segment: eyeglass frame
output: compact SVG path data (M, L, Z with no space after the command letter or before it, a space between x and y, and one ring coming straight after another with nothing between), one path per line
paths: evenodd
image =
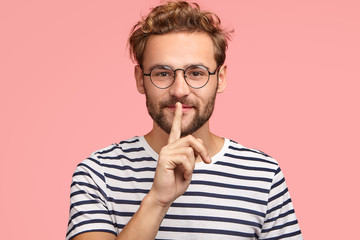
M140 69L142 70L143 74L143 76L149 76L150 78L151 83L156 87L160 89L166 89L170 87L175 81L176 77L176 71L180 70L184 71L183 72L184 79L188 86L189 86L194 89L199 89L204 87L209 82L210 78L211 75L215 75L221 66L220 64L217 68L216 68L214 72L210 72L208 68L202 65L191 65L186 68L187 69L178 68L174 70L173 68L167 65L157 65L151 68L149 73L145 73L143 69L143 66L140 65ZM174 72L173 79L173 80L169 86L165 87L160 87L156 85L153 81L151 77L152 70L160 66L167 67L173 71ZM189 84L187 80L187 75L186 77L185 73L190 67L201 67L207 70L208 74L209 74L208 77L207 81L201 86L199 87L194 87Z

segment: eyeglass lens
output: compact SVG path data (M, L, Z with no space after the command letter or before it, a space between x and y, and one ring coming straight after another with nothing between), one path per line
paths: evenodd
M166 88L170 86L173 82L175 79L175 71L179 70L180 70L184 71L183 69L177 69L174 71L173 69L167 66L158 66L154 68L153 68L150 76L153 83L155 85L160 88ZM203 66L189 66L185 71L185 78L186 82L192 87L194 88L198 88L202 87L206 84L209 79L209 73L207 69Z

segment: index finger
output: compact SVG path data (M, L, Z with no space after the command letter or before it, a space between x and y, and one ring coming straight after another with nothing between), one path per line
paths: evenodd
M178 101L175 105L175 112L171 130L169 135L168 144L172 143L181 138L181 131L182 113L182 104L179 102Z

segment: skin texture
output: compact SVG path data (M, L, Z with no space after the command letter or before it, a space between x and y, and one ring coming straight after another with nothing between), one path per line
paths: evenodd
M148 111L159 127L169 134L171 127L173 113L173 109L169 109L168 106L172 106L178 101L193 108L188 111L184 115L182 130L184 136L193 133L206 123L212 113L215 101L217 86L216 76L211 76L208 84L203 88L194 90L186 84L182 71L177 71L175 83L168 89L164 90L158 89L151 84L149 77L142 78L139 83L140 91L146 93ZM148 39L143 62L144 71L148 72L154 65L168 65L174 68L185 68L189 65L201 64L213 71L218 67L213 56L213 51L209 51L209 49L213 50L213 44L210 38L206 34L196 33L171 33L158 36L152 36ZM198 41L192 42L190 36L196 35ZM169 48L164 48L165 44ZM161 119L157 122L155 119ZM186 48L186 52L182 51ZM196 125L195 129L192 127Z
M210 149L210 155L215 155L217 152L215 146L210 146L214 136L210 133L209 126L209 120L196 130L192 128L200 115L210 117L206 112L207 105L212 107L216 94L224 91L226 86L226 64L219 68L217 76L211 76L207 85L199 89L193 89L187 85L181 71L177 71L175 82L167 89L158 89L153 85L148 77L144 77L142 71L139 66L135 66L135 77L137 81L137 88L140 93L145 94L149 105L153 107L147 111L153 111L158 114L162 114L162 121L171 126L174 114L174 109L163 107L163 103L167 101L176 101L194 106L194 109L188 109L183 111L182 126L182 137L191 129L192 135L203 140L205 145ZM186 32L178 32L159 35L153 35L148 40L145 49L143 67L145 72L149 72L152 67L156 65L169 65L174 69L181 68L185 69L189 65L201 64L209 68L210 71L216 70L217 65L214 55L214 46L212 40L207 34L196 32L192 33ZM146 139L154 150L159 153L162 147L166 145L168 134L167 130L154 121L153 130L145 136ZM216 143L217 140L213 139Z
M214 92L209 100L206 104L202 111L200 112L199 108L196 103L188 101L185 99L180 99L172 98L168 100L161 101L158 108L147 94L146 101L147 107L149 114L157 125L166 132L170 134L171 124L166 117L166 110L169 106L173 107L177 101L187 105L186 109L192 109L195 111L195 115L192 119L187 126L182 129L181 136L186 136L193 133L205 124L209 119L213 112L215 103L216 96L216 92Z
M150 146L159 154L158 162L152 187L141 203L140 207L126 226L118 236L101 232L92 232L80 234L73 239L78 240L94 240L102 239L106 240L121 239L154 239L162 221L171 204L187 190L197 161L202 161L208 164L211 160L210 156L214 155L222 148L224 140L210 132L208 119L211 115L216 94L222 92L226 85L226 65L219 69L218 78L213 75L207 85L200 89L193 89L187 85L181 71L177 72L174 84L167 89L157 89L143 73L139 66L135 66L135 77L138 91L142 94L146 94L148 110L152 114L161 116L161 122L167 126L159 126L156 120L153 124L153 128L145 137ZM200 64L206 66L212 71L217 68L214 56L214 46L209 36L203 33L176 32L161 35L151 36L146 44L143 65L146 73L153 65L170 65L173 69L184 68L189 65ZM205 118L197 128L189 131L198 118Z

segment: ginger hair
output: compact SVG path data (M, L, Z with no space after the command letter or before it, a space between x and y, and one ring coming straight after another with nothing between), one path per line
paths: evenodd
M228 44L228 40L230 39L231 31L228 31L221 27L221 22L218 16L212 12L202 11L197 3L189 3L185 1L169 1L152 9L150 13L141 20L132 28L128 44L131 58L140 65L142 65L145 48L147 40L151 35L165 34L165 33L185 31L188 32L200 32L208 34L214 43L215 60L218 66L222 65L225 61Z

